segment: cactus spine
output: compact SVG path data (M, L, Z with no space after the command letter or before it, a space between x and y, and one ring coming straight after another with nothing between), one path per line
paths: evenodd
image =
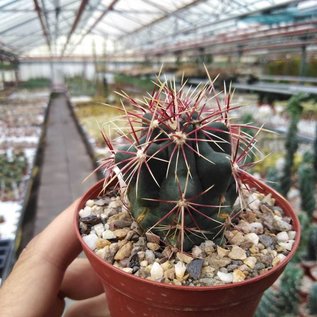
M173 245L183 251L207 239L215 239L223 229L225 220L230 216L231 208L237 197L241 183L239 176L239 165L243 165L248 152L254 146L255 138L242 131L242 128L254 128L244 125L232 124L228 118L233 108L230 104L230 94L225 94L224 100L220 100L214 92L212 83L186 93L183 85L178 91L174 84L158 81L158 90L149 98L145 99L142 103L122 94L134 109L123 106L124 117L129 127L128 131L121 131L119 138L125 140L125 144L117 147L105 136L104 137L113 156L103 165L111 170L119 169L126 186L126 191L129 202L131 214L144 231L157 233L163 242Z

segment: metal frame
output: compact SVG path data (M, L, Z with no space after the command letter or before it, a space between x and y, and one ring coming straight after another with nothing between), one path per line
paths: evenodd
M64 57L72 54L88 35L96 35L116 41L117 52L112 53L112 58L134 58L142 56L146 57L177 53L182 52L189 55L198 54L199 48L204 48L206 53L212 53L232 51L250 52L260 47L286 47L285 38L290 43L303 43L307 45L314 43L317 37L312 33L317 30L312 26L307 33L298 29L290 31L292 27L296 28L300 24L294 23L284 26L273 28L274 34L270 34L269 29L261 28L254 33L242 32L237 26L238 22L249 16L256 15L297 5L308 0L262 0L268 5L258 6L258 0L177 0L161 3L154 0L140 0L136 2L124 2L127 0L111 0L106 6L102 0L24 0L22 6L22 0L6 0L7 2L0 6L0 13L7 20L0 25L0 34L4 43L0 43L0 48L6 47L26 56L29 49L36 48L39 44L39 33L41 33L48 49L48 55ZM232 31L233 37L221 35L221 29L228 33ZM304 34L311 37L305 40L301 38ZM106 31L106 25L113 30ZM34 21L38 20L38 30ZM94 11L100 14L93 15ZM12 32L15 36L9 37ZM31 28L30 34L26 32ZM65 41L61 38L65 35Z

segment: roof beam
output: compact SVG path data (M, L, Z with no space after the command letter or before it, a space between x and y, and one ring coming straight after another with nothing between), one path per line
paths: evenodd
M111 11L119 0L112 0L112 1L109 5L95 21L90 27L81 37L79 41L75 44L73 46L71 51L73 51L82 41L87 35L87 34L91 33L91 32L96 26L104 17L107 14Z
M122 38L125 37L129 36L129 35L137 33L162 21L166 19L171 16L177 16L180 12L185 10L200 3L200 2L204 2L207 0L195 0L191 2L171 12L166 14L143 26L131 32L126 33Z
M67 46L73 33L74 33L80 20L83 13L86 7L89 2L89 0L82 0L75 18L70 31L68 34L67 39L63 47L61 54L61 56L63 56Z
M177 12L175 11L170 12L167 10L161 5L157 3L157 1L155 2L151 0L144 0L145 3L147 3L152 6L156 8L162 12L166 15L170 16L173 15L178 19L179 19L187 23L188 24L193 25L192 23L188 21L182 16Z
M226 17L209 21L207 23L197 24L196 26L187 28L186 29L182 29L175 32L165 34L161 37L155 39L153 38L154 41L157 41L168 38L173 38L177 36L182 33L185 34L196 31L196 30L201 29L201 30L211 26L220 24L221 23L225 23L230 21L234 21L245 18L246 17L250 15L264 12L268 10L268 9L272 10L279 9L285 7L289 5L295 5L302 1L300 0L290 0L288 1L263 8L250 11L243 13L238 13L237 15L233 15ZM138 30L134 30L126 35L131 35L136 33ZM139 31L144 31L140 28ZM122 38L126 36L125 34Z
M35 10L37 13L41 26L43 33L44 37L45 35L46 42L50 50L51 50L51 45L48 31L44 22L43 15L42 16L42 11L37 0L33 0L34 4Z

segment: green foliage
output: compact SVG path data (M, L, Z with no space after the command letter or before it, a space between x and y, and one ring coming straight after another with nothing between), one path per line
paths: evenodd
M307 245L307 251L305 256L305 260L310 261L317 261L317 228L316 226L312 226L309 231L309 233Z
M292 260L292 263L297 263L301 261L305 258L307 257L307 247L309 239L311 228L311 220L307 213L300 213L298 217L300 222L301 228L301 237L299 246Z
M37 89L49 88L51 84L51 83L50 79L46 78L38 77L40 78L33 78L19 83L19 87L23 89L30 89L28 90Z
M299 187L301 195L301 207L303 211L307 212L311 219L316 206L315 193L315 174L313 166L313 156L311 152L306 152L303 157L303 160L300 166L298 171L299 181Z
M293 167L295 154L298 148L298 143L299 145L297 133L299 128L297 127L303 108L301 102L307 99L307 95L299 94L291 97L288 102L287 109L290 116L290 123L287 134L286 138L285 147L285 159L283 171L281 178L281 192L285 197L289 191L291 187L292 181Z
M14 154L13 152L12 155L0 154L0 195L2 196L9 197L13 198L15 196L15 192L22 181L27 169L27 161L25 156L23 152Z
M292 183L293 166L294 158L295 154L298 148L298 140L297 133L298 129L297 126L298 122L298 118L292 118L289 126L286 138L285 147L285 158L283 170L280 182L281 184L281 192L285 197L290 190Z
M284 58L279 58L279 59L267 62L264 66L264 73L271 75L277 75L300 76L300 70L301 60L300 56L294 56L291 58L286 59ZM313 77L317 77L317 57L313 56L308 59L305 72L307 76Z
M314 147L314 164L315 176L315 180L317 180L317 123L315 127L315 132Z
M300 299L299 296L299 292L303 276L303 272L300 267L292 264L289 264L286 268L281 278L279 289L277 290L270 288L265 292L261 300L255 315L255 317L268 317L287 316L291 316L295 317L298 316L298 308Z
M96 94L96 85L95 81L90 80L86 79L82 76L72 76L74 77L69 77L65 79L66 84L68 88L68 90L72 96L95 96Z
M314 283L309 293L308 302L308 307L310 315L317 315L317 283Z
M286 59L284 58L271 61L267 62L264 66L265 73L271 75L282 75L295 76L299 76L300 68L300 57L296 56L294 56L294 57Z
M154 83L148 78L142 78L134 76L131 76L123 74L118 74L115 76L115 80L116 84L119 84L130 85L143 91L152 91L154 88Z
M280 192L281 191L280 182L280 177L278 171L275 167L269 167L266 174L266 183L271 187L276 190Z

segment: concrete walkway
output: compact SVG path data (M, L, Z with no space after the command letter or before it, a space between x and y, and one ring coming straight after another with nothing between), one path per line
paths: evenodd
M84 145L83 141L77 129L73 118L68 107L66 97L62 94L52 101L48 117L48 121L45 142L44 155L37 206L36 223L35 221L34 235L40 232L54 218L72 202L86 191L97 180L94 174L88 180L83 183L82 182L93 170L93 165Z

